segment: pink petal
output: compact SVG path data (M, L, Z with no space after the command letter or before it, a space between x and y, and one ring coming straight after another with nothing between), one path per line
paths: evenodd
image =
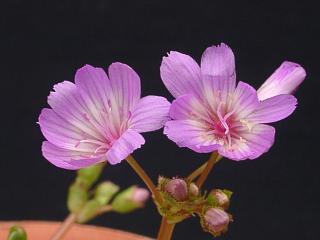
M209 116L209 111L206 107L204 102L203 104L198 98L191 94L187 94L182 96L181 96L174 100L171 106L170 111L170 117L175 120L184 120L189 119L198 120L202 119L204 121L211 122L210 115Z
M178 146L183 147L187 147L195 151L200 153L211 152L217 149L219 145L214 140L210 134L208 128L200 122L193 120L172 120L174 121L169 121L165 124L164 133L170 139L175 142Z
M118 62L110 65L108 70L112 92L114 96L115 100L117 104L117 107L123 110L123 112L127 113L132 110L139 100L141 92L140 79L138 75L132 68L125 64L119 63Z
M220 103L222 103L225 105L229 103L230 101L230 96L235 90L235 88L232 81L226 77L218 77L209 75L205 75L201 78L203 79L204 91L202 98L205 103L206 101L208 105L215 111L216 111Z
M73 170L83 168L94 164L99 162L103 160L103 158L101 157L94 157L90 158L90 156L83 155L83 153L76 151L69 150L58 147L47 141L44 141L42 145L42 152L44 157L51 163L56 166L61 168Z
M201 59L201 71L202 75L209 75L217 77L224 77L231 81L230 85L233 85L235 88L235 62L234 55L230 47L223 43L219 44L221 45L216 46L208 47L204 52Z
M258 90L258 96L260 100L264 100L271 97L282 94L289 94L293 93L298 86L302 83L306 76L305 70L298 64L292 62L285 61L281 65L263 84Z
M163 58L160 68L160 72L162 80L165 85L171 94L176 98L181 95L186 94L191 94L200 95L202 91L202 86L200 74L200 69L198 64L189 56L175 51L171 51L168 56Z
M162 128L165 122L169 120L169 113L170 103L164 97L154 96L148 96L141 98L132 113L129 123L129 127L134 130L138 132L144 132L153 131Z
M120 163L123 160L135 150L141 147L145 142L145 141L141 134L138 133L133 130L129 129L123 133L119 139L114 142L112 146L106 154L107 160L112 165Z
M93 144L83 143L79 144L81 140L84 140L84 136L80 129L74 125L65 120L59 116L51 109L44 108L41 112L39 118L39 122L41 130L46 139L57 146L71 150L90 152L94 152L95 149Z
M229 97L231 98L230 105L228 108L234 112L238 119L244 118L248 116L251 113L256 110L259 105L259 102L256 91L254 88L249 85L245 83L240 81L238 84L236 89L234 93Z
M80 94L76 85L68 81L63 82L55 85L54 88L55 91L51 92L48 98L48 102L54 111L56 113L68 123L71 125L73 125L86 135L91 138L95 138L104 139L104 136L99 128L99 126L94 118L91 114L91 111L84 101Z
M228 145L222 146L218 150L221 155L227 158L237 161L248 159L253 159L257 158L263 154L263 153L267 152L274 142L275 130L274 128L268 125L260 124L255 124L249 129L244 125L240 134L241 138L237 139L233 138L232 140L233 144L230 148Z
M94 118L95 121L101 125L104 123L104 118L105 114L100 114L103 112L107 113L112 106L110 106L111 99L113 98L112 91L108 77L105 72L102 68L96 68L89 65L85 65L85 66L77 70L75 77L75 83L78 89L78 94L83 102L87 110L87 113Z
M258 108L252 113L248 116L248 120L251 121L261 123L266 123L275 122L283 119L287 117L292 114L296 107L297 101L295 97L291 95L284 94L282 95L278 95L267 99L261 102Z

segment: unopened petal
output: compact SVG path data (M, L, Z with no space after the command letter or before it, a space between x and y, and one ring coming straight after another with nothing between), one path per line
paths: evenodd
M127 131L123 133L119 139L113 143L112 147L110 149L106 154L107 160L110 164L117 164L121 162L123 160L135 150L141 147L145 142L145 141L141 134L140 134L133 130L129 129Z
M166 98L157 96L147 96L142 98L141 98L132 113L129 123L129 127L134 130L138 132L146 132L153 131L159 129L163 127L165 122L169 120L169 114L170 104Z
M200 95L202 91L202 84L200 74L200 68L198 64L194 60L194 59L189 56L175 51L171 51L168 56L163 58L160 68L160 72L162 80L166 87L173 96L177 97L184 94L191 94Z
M258 96L260 100L264 100L271 97L282 94L290 94L294 92L298 86L302 83L306 76L306 73L303 67L298 64L292 62L284 61L281 65L263 84L258 90Z
M283 119L287 117L292 114L295 109L297 104L297 100L293 95L283 94L282 95L278 95L267 99L263 101L259 104L259 106L247 119L254 122L261 123L269 123L278 121Z

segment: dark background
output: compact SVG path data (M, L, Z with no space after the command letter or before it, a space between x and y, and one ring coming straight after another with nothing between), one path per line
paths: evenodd
M230 212L235 216L227 234L219 239L319 239L319 139L319 52L319 29L318 7L311 2L303 1L272 2L268 1L236 1L232 3L225 1L189 2L139 1L32 1L12 0L0 2L0 46L1 72L0 97L1 103L0 220L31 219L62 220L67 214L65 201L68 185L74 178L74 172L56 168L42 157L40 149L43 138L36 123L41 108L47 107L46 98L53 85L63 80L73 80L76 69L87 63L105 68L114 61L125 62L136 70L141 77L143 95L161 95L173 100L160 80L159 69L162 57L170 50L176 50L192 55L198 62L205 47L223 42L231 46L235 53L238 80L242 80L257 87L285 60L292 60L304 66L309 76L296 94L300 105L290 118L275 124L277 130L276 141L272 149L257 160L237 162L223 160L216 167L205 186L209 190L215 187L226 188L234 191ZM205 154L198 154L186 149L179 149L163 135L161 131L144 134L148 144L134 154L154 180L161 174L168 176L185 176L209 157ZM145 209L126 215L109 214L96 219L93 223L152 236L156 235L160 220L153 205L150 201ZM124 187L134 184L144 185L124 161L121 165L106 167L103 179L110 179ZM177 226L173 239L211 239L210 235L201 232L199 220L195 217Z

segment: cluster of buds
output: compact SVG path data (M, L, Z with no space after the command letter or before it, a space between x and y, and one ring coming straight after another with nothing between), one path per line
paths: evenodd
M169 223L177 223L187 218L196 214L199 215L200 219L201 225L205 231L210 233L215 236L218 236L227 231L229 223L232 221L232 216L226 212L230 204L231 192L227 190L214 189L208 194L202 194L196 184L181 178L175 178L171 179L160 177L158 183L158 189L162 196L164 201L160 204L157 202L159 213L166 218Z
M199 214L201 219L201 224L204 230L214 235L215 237L220 235L228 230L229 223L232 221L232 216L225 211L229 208L232 192L227 190L215 189L208 194L207 199L207 205L203 209L201 213Z
M158 189L164 201L161 204L157 202L157 206L160 214L165 217L169 223L176 223L180 222L186 218L191 216L195 210L194 208L199 205L202 200L199 196L199 190L197 186L193 182L189 182L185 180L180 178L176 178L170 179L163 177L159 177L158 182Z
M104 164L100 164L79 170L75 182L69 187L68 199L67 204L70 212L74 213L77 217L77 223L84 223L107 211L111 211L119 213L128 213L137 209L142 208L149 197L149 191L143 188L139 188L135 186L132 186L120 192L120 187L109 181L106 181L99 184L92 189L92 187L100 175Z

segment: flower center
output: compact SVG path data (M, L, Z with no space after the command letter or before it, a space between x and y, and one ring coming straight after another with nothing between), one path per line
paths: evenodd
M213 132L217 138L222 139L225 141L227 141L228 145L231 146L231 133L230 129L231 121L231 116L234 112L234 110L230 112L226 113L223 108L224 105L223 102L220 102L218 106L216 114L217 114L218 119L215 119L217 120L213 122Z

